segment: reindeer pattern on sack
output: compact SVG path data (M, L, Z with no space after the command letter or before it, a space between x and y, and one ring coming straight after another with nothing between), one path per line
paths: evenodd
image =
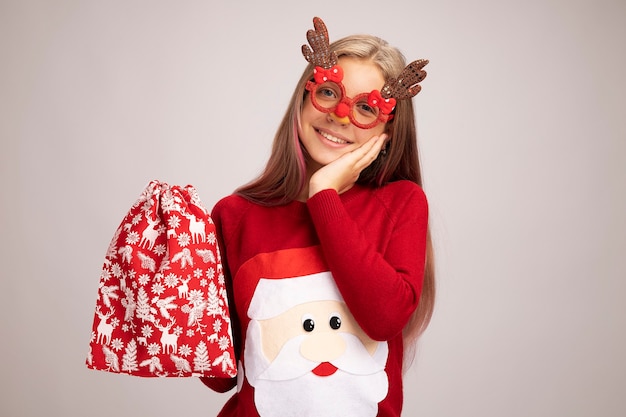
M188 376L231 377L236 375L236 371L229 310L220 256L213 223L193 186L179 187L152 180L125 217L116 231L107 251L100 278L89 352L86 363L91 369L148 377L184 377Z

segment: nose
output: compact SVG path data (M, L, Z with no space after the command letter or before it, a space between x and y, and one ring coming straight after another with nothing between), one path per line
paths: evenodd
M347 348L344 339L335 332L321 332L316 334L312 334L306 337L303 341L300 348L300 353L307 359L316 362L329 362L341 356Z
M350 111L349 105L342 100L337 106L331 114L330 114L333 120L341 124L349 124L350 122L348 115Z
M341 124L346 125L350 123L350 120L348 116L344 116L342 117L338 116L335 112L331 112L330 115L331 120Z

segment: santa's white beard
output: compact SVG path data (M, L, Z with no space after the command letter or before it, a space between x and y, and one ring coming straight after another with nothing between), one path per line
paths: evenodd
M329 377L319 377L310 373L295 379L282 381L258 380L255 387L255 404L261 417L375 417L378 410L378 402L387 394L387 377L384 371L365 376L349 374L339 370Z
M246 377L255 390L255 404L261 417L363 417L376 416L379 402L387 396L388 380L384 369L388 354L388 345L382 341L372 357L357 337L348 333L340 333L346 344L346 352L340 357L330 362L339 369L334 374L324 377L317 376L311 371L320 364L304 359L300 353L300 346L305 336L294 337L285 344L276 358L270 364L257 346L245 346ZM261 330L251 321L248 331L254 333Z

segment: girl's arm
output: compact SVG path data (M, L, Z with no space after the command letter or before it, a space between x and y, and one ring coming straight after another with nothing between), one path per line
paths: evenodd
M417 307L422 287L425 260L428 217L428 207L425 195L420 187L411 183L412 187L399 198L391 200L399 207L392 208L391 219L395 223L383 253L379 253L373 241L383 237L368 238L366 234L384 233L380 230L362 230L345 208L336 191L330 189L319 192L309 199L307 204L316 228L325 257L339 289L348 307L364 331L375 340L388 340L400 333Z
M217 241L221 259L223 274L224 272L226 286L228 294L229 308L233 336L234 340L235 354L238 355L239 342L238 338L239 336L238 321L235 306L233 300L232 281L230 271L228 267L227 258L222 230L222 221L219 203L214 209L211 215L216 228ZM218 378L200 377L201 382L214 391L221 393L227 392L236 386L237 377L229 378Z

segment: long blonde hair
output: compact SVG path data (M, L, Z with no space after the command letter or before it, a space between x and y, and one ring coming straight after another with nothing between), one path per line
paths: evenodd
M263 172L251 182L239 188L236 192L246 198L256 203L268 206L281 205L296 200L306 183L306 161L297 132L300 114L305 96L305 84L312 78L313 65L309 64L305 69L296 87L287 110L277 130L269 159ZM358 183L374 187L379 187L389 182L400 180L410 180L423 187L418 150L414 111L412 100L398 100L392 121L388 123L386 131L390 138L386 155L381 155L359 175ZM331 50L336 52L338 57L350 57L371 61L379 67L385 80L398 76L406 65L406 60L399 50L378 37L367 35L352 35L333 42L330 46ZM418 338L428 326L434 309L435 293L435 277L432 240L429 227L427 235L426 258L423 286L418 306L403 331L405 350L405 365L410 364Z

